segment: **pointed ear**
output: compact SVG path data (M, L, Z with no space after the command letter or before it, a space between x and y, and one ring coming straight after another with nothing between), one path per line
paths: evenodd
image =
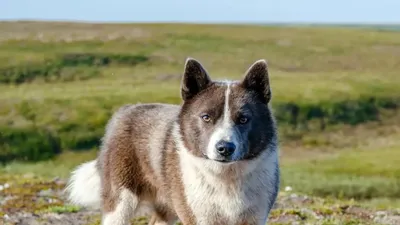
M248 90L251 91L255 92L266 105L270 100L271 98L271 92L269 78L268 70L268 66L266 60L262 59L257 61L252 65L251 65L245 74L245 76L242 82L242 86Z
M192 98L196 95L201 91L208 87L208 86L211 82L211 80L207 72L201 64L201 63L196 60L192 58L187 58L185 64L183 77L181 83L181 95L183 100L185 101Z

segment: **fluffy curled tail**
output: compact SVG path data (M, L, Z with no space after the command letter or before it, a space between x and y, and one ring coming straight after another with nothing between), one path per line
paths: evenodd
M71 176L67 184L65 191L67 193L68 199L72 204L81 205L79 206L89 207L97 209L100 207L101 200L100 191L101 186L100 175L97 169L96 164L96 159L82 164L75 169L71 174Z

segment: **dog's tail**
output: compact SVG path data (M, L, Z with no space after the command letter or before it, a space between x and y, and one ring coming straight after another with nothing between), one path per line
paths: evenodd
M98 209L100 207L101 199L101 184L100 175L96 165L96 159L82 164L73 171L65 189L68 199L72 204Z

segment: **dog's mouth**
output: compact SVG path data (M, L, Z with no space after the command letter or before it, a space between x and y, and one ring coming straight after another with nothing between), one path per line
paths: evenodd
M223 159L215 159L213 160L221 163L232 163L236 161L234 161Z
M205 154L204 153L202 154L205 159L210 160L221 163L225 164L234 163L239 161L241 160L233 160L224 158L220 158L212 159L210 158Z

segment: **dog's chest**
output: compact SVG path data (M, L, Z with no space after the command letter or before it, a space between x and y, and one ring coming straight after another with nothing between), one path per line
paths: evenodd
M211 176L205 176L191 166L185 168L182 172L186 198L188 204L196 219L198 225L215 224L236 224L240 221L243 221L250 211L253 217L261 217L255 220L263 220L264 216L262 211L264 203L267 202L263 193L260 186L256 184L252 184L253 180L249 180L245 185L226 184L210 175Z

